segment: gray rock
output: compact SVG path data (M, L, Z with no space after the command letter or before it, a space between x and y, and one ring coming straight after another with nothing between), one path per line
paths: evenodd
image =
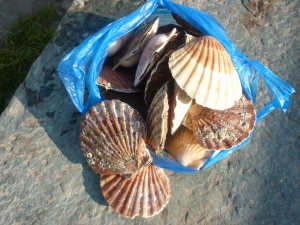
M159 215L149 219L138 218L131 220L118 215L106 202L102 195L99 185L99 175L93 173L83 158L78 139L81 115L73 105L56 71L58 64L63 57L86 38L113 20L129 13L145 1L75 1L63 19L54 37L49 43L41 55L32 66L24 82L20 85L7 108L0 117L0 224L164 224L299 224L300 189L300 132L299 128L300 116L298 109L300 98L298 92L292 95L290 108L285 115L277 109L257 124L252 139L247 146L235 152L228 158L197 174L178 174L167 172L171 183L172 195L169 203ZM299 1L220 1L214 0L200 1L176 1L176 2L200 9L213 15L222 23L230 37L240 50L251 58L260 60L276 74L284 79L297 89L300 85L299 72L300 68L299 57ZM260 81L256 107L260 109L271 99Z

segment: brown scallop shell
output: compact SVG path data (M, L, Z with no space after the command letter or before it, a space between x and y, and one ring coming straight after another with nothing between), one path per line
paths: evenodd
M157 167L152 164L147 165L140 173L128 180L118 175L101 175L100 182L103 195L106 200L115 211L126 217L133 218L139 215L140 216L146 218L152 217L162 211L169 201L171 194L171 190L169 180L162 169Z
M182 125L172 136L168 136L166 140L165 149L175 160L183 165L199 170L203 165L205 161L209 158L212 152L200 146L194 136L193 132Z
M174 82L174 86L172 98L170 105L170 118L169 122L170 126L169 133L174 134L181 124L192 103L192 99L187 95L185 91L181 90L179 86Z
M171 38L171 37L175 35L176 31L175 27L172 31L166 34L159 34L152 38L149 42L144 49L140 58L136 72L134 85L136 86L146 77L164 52L164 48Z
M105 88L107 90L113 90L115 91L128 93L141 91L140 90L140 89L134 86L134 71L127 68L122 67L112 71L112 67L109 65L104 65L97 80L98 85Z
M158 27L159 21L159 17L156 17L144 28L136 35L132 38L132 39L125 47L115 58L115 64L113 68L114 69L118 68L120 66L129 67L133 66L137 64L144 48L147 44L156 34Z
M172 53L169 59L169 65L172 75L176 82L191 98L195 99L197 104L216 110L222 110L227 109L233 106L235 101L239 100L242 94L242 89L240 79L226 50L221 43L214 38L209 36L203 36L205 37L198 38L190 42L182 48Z
M191 107L188 113L192 126L194 134L199 144L204 148L212 150L218 150L229 149L239 144L244 140L248 138L254 127L256 119L256 114L255 109L251 101L242 96L240 100L236 102L232 108L225 110L212 110L206 107L201 106L196 104Z
M146 144L147 144L153 149L160 154L164 146L167 132L168 128L168 112L169 108L168 97L168 83L167 81L160 89L155 96L150 106L146 123Z
M169 57L172 52L176 50L182 45L185 43L185 37L184 33L180 32L178 32L171 38L165 47L165 52L163 56L161 58L156 64L152 70L148 79L147 78L147 83L145 89L145 93L144 97L146 104L150 105L152 100L157 92L162 86L167 81L171 79L173 80L171 72L168 66ZM163 28L166 30L170 29L169 25L168 27Z
M191 25L186 21L176 14L174 13L172 13L173 18L174 18L179 25L185 30L186 30L186 32L196 37L200 37L205 35L203 33L199 31Z
M84 156L93 171L100 174L119 174L127 178L129 178L140 171L144 167L148 165L152 160L149 152L146 148L145 141L144 143L145 130L143 122L138 113L127 104L117 100L110 101L106 100L97 104L90 109L82 119L80 127L80 141Z

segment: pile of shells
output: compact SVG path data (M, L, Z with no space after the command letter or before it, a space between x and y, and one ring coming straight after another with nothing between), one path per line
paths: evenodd
M157 214L165 207L170 198L170 186L169 181L162 169L153 165L149 151L154 151L158 154L166 153L169 157L185 166L195 169L200 170L214 151L229 149L239 144L249 137L255 125L256 115L252 102L243 95L240 79L226 50L221 43L211 36L205 36L177 15L172 14L179 25L170 24L159 27L159 17L155 18L138 32L134 31L127 33L109 47L106 60L97 81L100 87L102 94L106 100L92 107L82 119L80 135L81 145L85 158L93 171L101 175L101 186L103 194L108 203L119 213L127 217L133 218L138 215L148 218Z

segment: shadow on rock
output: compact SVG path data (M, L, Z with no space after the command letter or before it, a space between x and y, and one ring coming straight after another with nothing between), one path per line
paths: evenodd
M17 96L21 103L25 105L27 110L35 117L59 150L73 164L81 163L83 168L82 175L84 179L83 185L86 191L94 201L102 205L108 205L103 196L100 187L100 177L91 170L87 164L80 149L79 136L80 123L82 116L74 106L66 91L64 86L56 70L61 59L86 38L113 21L112 19L101 17L90 13L68 12L62 22L60 27L53 38L49 43L42 54L33 65L23 84L24 94Z

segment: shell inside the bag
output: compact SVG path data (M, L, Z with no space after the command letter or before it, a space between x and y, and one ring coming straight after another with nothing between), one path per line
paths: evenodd
M167 133L168 129L168 112L169 108L168 95L168 82L166 82L160 89L155 96L152 102L148 111L148 114L146 124L146 144L148 145L157 152L160 154L164 146Z
M250 134L254 128L256 119L256 114L254 106L250 100L249 100L243 95L239 101L236 101L235 105L229 109L225 110L215 110L195 104L190 108L184 120L186 121L182 124L188 124L187 128L188 127L192 129L195 137L198 143L204 148L211 150L216 150L229 149L239 144L247 138L248 138Z
M168 137L165 144L165 149L175 160L183 165L199 170L210 156L213 152L206 149L199 145L192 131L182 125L175 133L175 134Z

